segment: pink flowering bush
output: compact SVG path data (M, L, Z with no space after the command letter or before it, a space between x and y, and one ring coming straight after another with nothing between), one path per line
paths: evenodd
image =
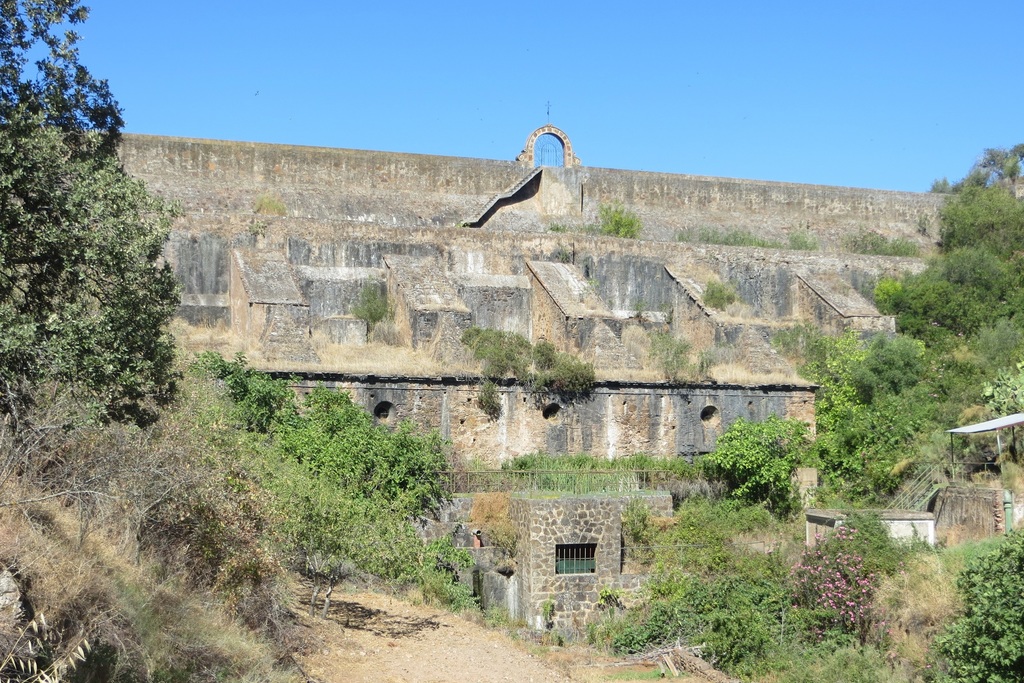
M861 644L865 644L874 624L873 596L881 578L880 573L871 569L875 562L867 561L864 555L864 545L858 537L861 533L857 528L841 526L828 538L818 538L818 546L805 550L800 561L792 570L794 607L812 635L821 640L846 635L856 636Z

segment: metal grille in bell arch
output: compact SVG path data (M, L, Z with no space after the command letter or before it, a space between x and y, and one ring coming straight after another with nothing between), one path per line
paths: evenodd
M564 166L564 161L565 151L562 141L555 135L549 133L545 133L537 138L534 147L535 166Z

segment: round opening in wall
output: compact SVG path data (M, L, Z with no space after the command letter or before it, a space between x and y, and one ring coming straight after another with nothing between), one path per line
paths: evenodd
M392 414L394 409L393 403L386 401L382 401L376 405L373 411L373 414L376 419L380 421L388 421Z
M554 418L559 414L560 410L560 406L556 403L552 403L545 406L542 410L542 415L545 419L550 420Z
M702 409L700 415L700 419L704 422L710 421L714 419L718 412L717 408L713 405L709 405Z

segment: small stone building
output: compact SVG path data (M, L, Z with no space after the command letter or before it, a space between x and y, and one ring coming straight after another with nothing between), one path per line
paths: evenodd
M529 626L538 630L550 629L577 634L595 618L602 589L633 591L640 586L646 575L624 573L624 541L622 531L622 513L631 497L642 498L655 516L672 516L671 494L661 491L624 494L598 494L552 497L541 494L514 494L510 504L510 516L518 534L516 571L508 580L508 606L514 617L524 619Z

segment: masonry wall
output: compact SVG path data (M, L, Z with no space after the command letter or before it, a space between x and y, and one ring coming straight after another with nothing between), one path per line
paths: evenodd
M546 498L535 495L514 495L510 503L510 518L518 532L516 581L518 602L517 615L537 630L551 629L577 637L585 634L585 626L598 616L598 605L601 588L631 590L639 588L645 576L622 573L622 511L629 497L602 494ZM595 573L556 574L556 545L595 543ZM663 493L635 494L650 505L655 514L671 515L671 496ZM545 603L550 604L550 622L545 620Z
M181 201L189 212L251 214L260 195L272 195L284 204L289 216L403 227L452 227L479 214L488 199L516 184L530 171L516 162L409 154L134 135L124 135L120 154L128 172L145 180L158 193ZM933 224L943 197L938 195L593 168L544 168L538 194L522 203L499 209L486 224L491 229L538 231L551 221L594 223L599 205L617 201L638 212L645 223L645 239L672 240L678 230L710 225L756 231L761 237L785 236L786 231L798 229L814 234L824 246L841 244L842 236L856 230L872 230L917 241L926 249L934 245L937 235L921 234L919 226Z
M654 243L576 235L524 235L468 229L434 230L389 229L349 223L323 223L299 219L270 219L261 237L252 236L245 223L229 217L189 215L179 221L164 252L183 287L183 302L210 317L225 316L230 283L229 256L231 249L257 246L263 249L281 249L294 266L384 269L384 254L416 257L447 265L451 274L528 275L527 259L556 261L568 254L585 278L592 280L611 309L630 309L640 303L651 312L677 300L677 289L671 277L662 274L668 264L679 275L707 273L735 284L743 299L768 317L791 316L794 310L793 270L808 270L835 274L855 288L883 277L922 270L924 263L918 259L702 246L672 243Z
M348 391L354 400L373 414L384 401L392 406L386 422L392 425L407 418L423 427L439 429L442 436L451 440L457 452L471 454L495 466L518 455L540 451L555 453L587 452L608 459L640 452L669 456L689 456L712 451L717 437L738 417L758 421L773 415L814 423L813 389L799 386L747 387L736 385L692 385L672 386L654 383L599 382L590 396L570 402L548 394L534 394L515 384L499 386L501 417L491 421L476 404L479 387L476 379L446 378L383 378L311 373L295 387L305 391L320 383L330 388ZM277 374L285 378L291 374L283 371Z

